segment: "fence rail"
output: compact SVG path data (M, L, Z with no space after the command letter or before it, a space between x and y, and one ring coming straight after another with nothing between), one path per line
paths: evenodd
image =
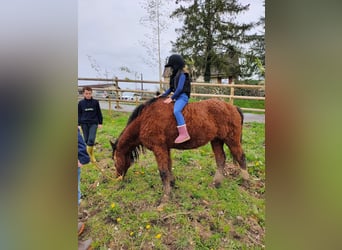
M157 92L155 91L146 90L140 89L125 89L119 88L119 83L136 84L141 84L142 87L144 83L145 84L152 84L159 85L159 91L163 93L163 86L168 86L168 82L153 81L141 80L133 80L113 78L112 79L106 78L91 78L79 77L77 81L109 82L107 83L101 84L101 87L94 87L95 83L92 87L93 90L102 91L109 91L115 94L117 98L96 98L99 100L104 101L108 101L110 111L112 102L115 102L117 108L120 108L120 103L128 103L137 105L145 101L143 100L139 100L137 96L134 100L123 100L119 98L123 92L140 93L140 96L144 96L151 97ZM236 95L234 94L236 89L253 89L258 90L265 91L265 85L263 84L254 85L246 84L237 84L233 83L229 84L201 83L197 82L191 82L192 90L191 95L192 97L219 98L225 98L229 100L233 105L234 99L257 100L265 100L265 96ZM230 94L214 94L196 93L197 87L218 88L223 88L221 89L230 88ZM265 109L261 109L241 107L242 110L247 111L265 112ZM79 86L79 91L84 86Z

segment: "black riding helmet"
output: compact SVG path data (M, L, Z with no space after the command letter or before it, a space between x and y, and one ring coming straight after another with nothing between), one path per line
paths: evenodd
M186 65L185 64L184 60L182 56L178 54L172 54L168 59L168 61L165 67L170 67L172 68L174 72L176 72L180 69L184 69L182 68Z

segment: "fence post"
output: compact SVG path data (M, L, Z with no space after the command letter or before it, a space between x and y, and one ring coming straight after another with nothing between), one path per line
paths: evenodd
M115 84L116 100L116 107L117 109L121 108L119 102L119 92L118 88L119 90L118 79L116 76L114 79Z
M111 98L109 94L108 97L108 102L109 108L108 106L109 110L109 115L111 115Z
M234 97L233 99L234 95L234 87L232 87L231 86L230 95L231 96L229 101L231 105L232 104L233 106L234 102ZM231 83L232 86L234 86L235 82L234 83L234 78L233 81Z
M160 84L159 88L160 86L159 92L162 93L163 91L162 86L162 82L163 81L159 80L160 83L159 86Z
M196 89L194 85L191 84L191 93L196 93ZM191 96L191 95L190 94L190 96Z

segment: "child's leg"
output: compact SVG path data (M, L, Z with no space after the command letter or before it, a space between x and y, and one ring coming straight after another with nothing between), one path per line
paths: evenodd
M177 121L177 127L179 135L178 136L175 140L175 143L182 143L186 141L190 140L190 135L189 135L186 127L184 118L182 114L182 111L184 107L188 102L188 97L186 94L182 94L176 101L174 107L174 114Z
M176 119L178 127L179 126L181 126L185 124L185 121L182 112L183 109L188 102L188 96L185 94L181 94L177 100L176 101L174 105L174 115Z
M97 129L98 125L96 124L91 124L89 127L88 135L88 139L87 144L89 146L94 146L95 144Z
M89 128L87 124L81 124L82 131L83 133L83 137L86 144L88 145L89 132Z

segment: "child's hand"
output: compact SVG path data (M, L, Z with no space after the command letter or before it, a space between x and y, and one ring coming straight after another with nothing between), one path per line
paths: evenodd
M169 98L168 96L168 98L164 100L164 103L168 104L172 102L173 101L170 96Z

